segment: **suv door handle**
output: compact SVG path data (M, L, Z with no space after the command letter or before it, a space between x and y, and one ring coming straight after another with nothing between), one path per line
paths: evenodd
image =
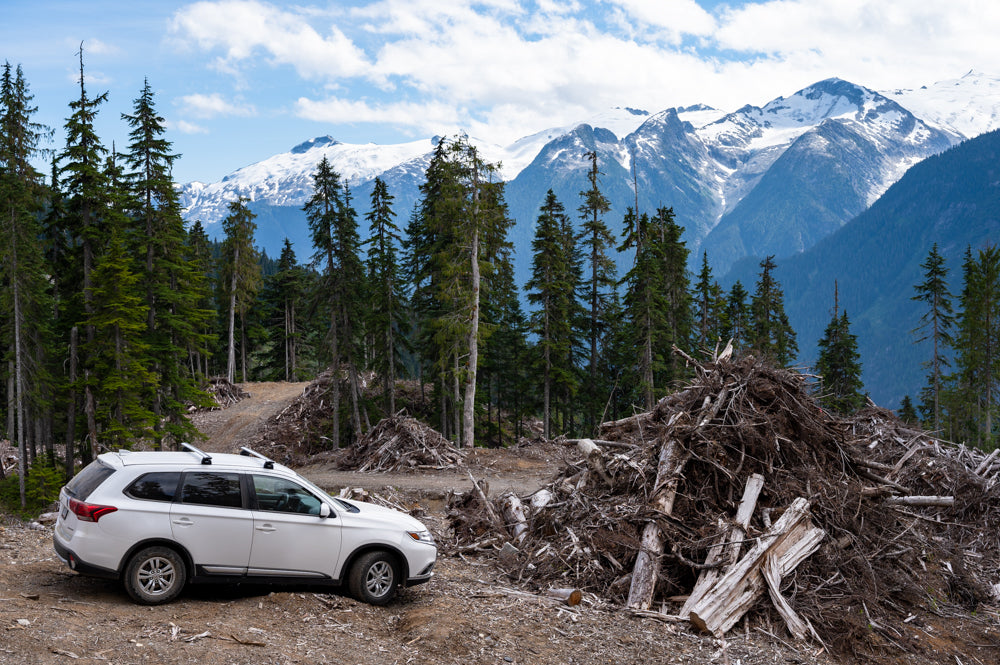
M173 524L181 526L192 526L194 523L194 521L187 517L182 517L171 521Z
M272 532L277 531L277 528L268 523L255 527L255 530L266 532Z

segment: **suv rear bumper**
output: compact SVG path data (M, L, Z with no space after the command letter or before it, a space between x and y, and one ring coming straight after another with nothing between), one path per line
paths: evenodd
M73 551L62 544L58 538L54 536L53 539L54 548L60 560L73 570L84 575L108 579L119 579L119 572L88 563L80 559Z

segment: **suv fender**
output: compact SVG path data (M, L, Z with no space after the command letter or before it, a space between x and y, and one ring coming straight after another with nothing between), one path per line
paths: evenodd
M340 582L346 582L355 563L360 557L370 552L379 551L384 551L390 554L394 557L399 568L400 574L399 586L405 587L410 574L406 558L399 549L391 545L379 543L370 543L362 546L353 551L347 558L340 572Z
M196 570L189 552L181 545L171 540L154 538L141 541L133 545L124 555L118 565L118 573L119 577L123 577L125 573L128 563L135 553L147 547L156 546L160 546L169 548L177 552L183 558L188 580L196 575Z

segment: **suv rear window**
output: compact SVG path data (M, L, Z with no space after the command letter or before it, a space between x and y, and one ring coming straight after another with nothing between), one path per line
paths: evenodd
M78 473L65 487L68 494L74 498L85 501L93 491L105 481L109 477L116 471L99 460L95 460Z
M176 492L180 477L180 472L155 472L144 474L137 479L123 492L128 496L136 499L172 502Z

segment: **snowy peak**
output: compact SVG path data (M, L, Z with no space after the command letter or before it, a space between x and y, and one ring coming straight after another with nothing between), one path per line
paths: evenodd
M899 89L883 93L888 97L920 118L945 130L969 139L1000 127L1000 77L986 74L973 70L960 78L941 81L918 89Z

